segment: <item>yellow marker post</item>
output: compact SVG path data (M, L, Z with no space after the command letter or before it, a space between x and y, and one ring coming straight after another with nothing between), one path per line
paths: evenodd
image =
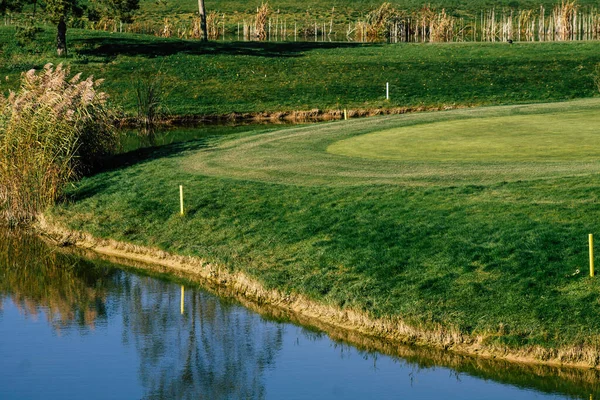
M182 284L181 289L181 296L180 307L181 315L185 314L184 313L184 287Z
M595 276L594 267L594 259L593 240L593 234L589 234L589 247L590 267L590 277L594 277Z
M347 120L348 118L347 109L344 109L344 120Z
M184 209L183 192L183 187L184 186L180 185L180 215L184 216Z

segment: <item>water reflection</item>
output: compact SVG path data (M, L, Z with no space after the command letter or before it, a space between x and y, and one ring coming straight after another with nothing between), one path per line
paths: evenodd
M0 365L0 399L35 398L43 392L45 398L114 398L115 390L122 394L121 398L163 399L314 398L315 394L327 398L399 397L403 393L411 398L504 398L516 398L570 397L587 399L600 392L598 371L550 368L546 366L521 365L463 356L436 350L403 346L335 329L272 309L256 309L270 317L270 321L242 307L236 302L221 299L191 283L186 283L184 314L180 313L180 284L118 269L108 261L84 259L48 246L36 238L19 233L2 233L0 239L0 351L4 361ZM315 327L315 331L271 320L286 320ZM79 364L86 366L81 372L72 366ZM55 392L47 391L47 384L54 385ZM78 377L75 381L66 378L74 374Z
M134 345L140 356L140 378L147 391L146 399L188 399L263 398L265 393L262 374L265 369L274 363L274 359L281 346L283 326L269 324L257 316L246 312L213 296L198 290L186 290L184 315L176 312L180 300L178 287L170 283L148 278L140 278L134 275L122 274L120 283L124 288L121 311L125 328L124 339Z
M106 324L107 319L122 318L122 344L135 347L139 358L139 378L144 389L146 399L187 399L264 398L263 371L272 364L281 344L284 325L267 323L260 316L247 312L237 305L225 302L201 290L193 289L186 291L186 310L183 315L177 312L180 297L179 286L169 282L131 274L117 269L104 262L92 262L51 249L42 242L31 236L17 233L0 238L0 301L10 300L24 316L31 318L45 315L54 331L94 329L100 322Z
M43 313L50 324L58 331L74 326L85 329L94 329L97 322L106 320L106 310L104 305L107 297L109 277L117 271L104 268L76 257L51 250L47 245L35 237L17 232L9 233L0 231L0 304L4 303L5 298L9 297L22 313L31 317L38 317Z

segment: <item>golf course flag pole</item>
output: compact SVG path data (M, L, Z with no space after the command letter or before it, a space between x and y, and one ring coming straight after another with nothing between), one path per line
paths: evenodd
M589 234L589 248L590 268L590 277L594 277L595 276L594 265L594 259L593 240L593 234Z
M183 193L183 186L181 185L179 186L180 192L180 215L183 216L184 214L184 210Z

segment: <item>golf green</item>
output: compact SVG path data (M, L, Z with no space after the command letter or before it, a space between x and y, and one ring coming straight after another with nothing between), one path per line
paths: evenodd
M598 157L600 153L600 102L597 98L571 102L467 109L433 113L426 113L334 122L315 126L304 126L231 140L215 148L190 155L184 162L184 169L204 175L287 184L336 186L343 185L389 184L429 186L509 182L588 175L600 172Z
M582 112L555 113L535 115L513 115L509 116L454 120L402 127L379 131L339 141L328 147L329 152L346 156L388 160L425 161L472 161L505 162L516 161L520 162L533 161L596 161L600 152L600 112L587 110Z

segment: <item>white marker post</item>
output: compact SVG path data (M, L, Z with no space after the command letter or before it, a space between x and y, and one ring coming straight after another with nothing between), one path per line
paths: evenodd
M389 100L389 82L386 82L386 100Z

